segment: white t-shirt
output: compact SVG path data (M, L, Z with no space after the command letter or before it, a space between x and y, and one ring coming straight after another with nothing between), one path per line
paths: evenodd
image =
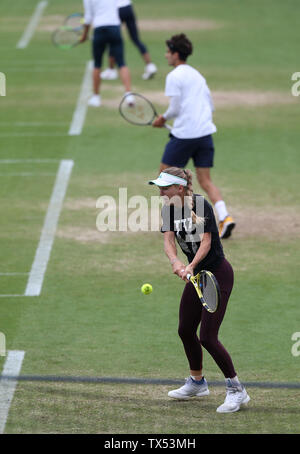
M118 8L125 7L131 5L131 0L117 0L117 4Z
M120 25L119 13L118 12L117 0L83 0L84 10L84 23L87 24L92 25L94 28L102 26L113 26Z
M196 69L187 64L180 64L168 74L166 79L165 94L168 97L176 96L180 98L180 106L179 115L175 117L171 133L176 137L181 139L196 138L205 136L218 131L212 119L213 104L210 92L205 79Z

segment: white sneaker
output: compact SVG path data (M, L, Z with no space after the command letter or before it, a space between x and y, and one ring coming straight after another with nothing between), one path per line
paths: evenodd
M89 99L88 104L89 106L98 107L101 105L101 99L100 95L97 95L95 94Z
M203 380L203 384L198 384L193 381L191 377L190 377L186 379L186 383L181 387L175 390L169 391L168 396L175 399L186 400L187 400L193 397L200 397L204 396L209 395L209 391L207 383L207 382L204 377Z
M234 386L229 378L226 382L226 388L227 394L224 403L215 410L220 413L228 413L235 412L239 410L242 404L247 404L250 400L250 398L246 391L246 389L242 386Z
M146 80L147 80L153 77L157 71L157 68L155 64L154 63L150 63L146 65L144 74L142 76L143 79Z
M102 72L101 71L100 77L101 79L106 80L116 80L118 77L118 73L116 69L108 68L107 69Z

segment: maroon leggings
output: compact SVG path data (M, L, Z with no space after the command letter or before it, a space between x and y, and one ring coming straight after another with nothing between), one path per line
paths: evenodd
M218 339L218 331L224 317L227 305L233 285L233 271L229 262L225 258L216 269L212 270L219 284L221 295L220 301L218 309L215 313L210 313L203 308L195 290L191 283L187 283L184 289L181 300L179 312L179 324L178 333L183 343L185 351L191 370L197 371L202 369L202 363L203 357L202 350L202 346L208 351L225 376L225 378L233 378L236 374L230 355L223 346ZM201 321L200 332L200 337L197 336L197 329Z

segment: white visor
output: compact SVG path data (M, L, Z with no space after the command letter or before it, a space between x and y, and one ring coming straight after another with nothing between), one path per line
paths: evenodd
M150 184L154 184L160 187L164 187L169 186L175 184L185 186L187 186L187 181L184 179L180 177L176 176L163 172L161 172L158 178L154 180L149 181L148 183Z

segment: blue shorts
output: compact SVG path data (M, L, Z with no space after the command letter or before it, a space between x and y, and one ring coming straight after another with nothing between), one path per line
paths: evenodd
M208 135L200 138L188 139L179 139L170 134L170 139L166 146L161 162L169 166L184 168L191 157L195 167L201 167L205 168L209 167L213 167L214 147L212 136Z
M101 68L102 64L102 57L107 45L110 45L111 52L115 59L119 68L125 66L123 45L123 41L121 35L121 31L120 26L101 26L94 29L93 44L93 50L94 64L95 68Z

